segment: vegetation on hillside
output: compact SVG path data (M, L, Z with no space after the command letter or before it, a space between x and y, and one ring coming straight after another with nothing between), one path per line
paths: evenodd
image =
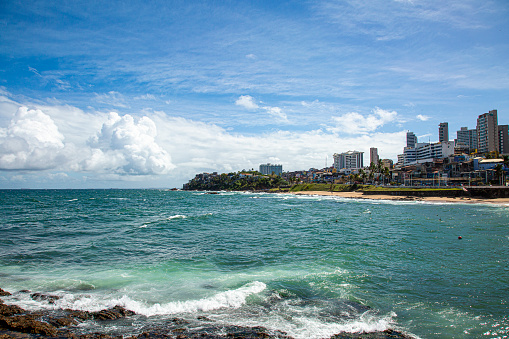
M203 190L218 191L222 190L239 191L247 191L266 190L280 187L281 186L288 186L289 184L279 176L269 176L251 172L249 173L238 172L236 173L222 174L210 177L205 180L196 177L189 182L185 187L186 190Z

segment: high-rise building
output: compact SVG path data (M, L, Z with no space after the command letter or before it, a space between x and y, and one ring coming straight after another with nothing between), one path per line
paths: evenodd
M363 152L355 151L350 151L338 154L336 153L333 155L334 159L334 168L338 171L342 169L358 169L363 167Z
M413 132L407 132L406 137L407 147L412 147L412 148L416 146L417 142L418 142L417 137Z
M375 147L371 148L370 149L370 163L378 164L379 159L378 152L377 148L373 148Z
M277 175L281 175L282 173L282 165L276 164L272 164L269 163L265 164L261 164L259 167L259 172L265 175L273 175L271 174Z
M445 142L449 141L448 123L446 122L444 122L439 124L439 142Z
M499 151L499 142L498 125L497 110L492 110L487 113L480 115L477 120L478 151L478 152L483 153L497 151Z
M456 144L457 146L463 145L467 146L470 152L474 151L478 148L477 135L477 130L475 129L469 129L466 127L461 127L460 131L457 131L457 135Z
M504 154L509 154L509 135L508 128L509 130L509 125L498 125L499 141L499 153Z

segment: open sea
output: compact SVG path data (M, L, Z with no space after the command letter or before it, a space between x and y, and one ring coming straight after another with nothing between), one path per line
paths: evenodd
M395 329L419 338L509 338L509 206L472 204L361 200L327 197L276 194L223 192L218 194L159 190L1 190L0 195L0 287L14 294L2 300L30 310L70 309L96 311L120 305L138 314L122 322L83 322L77 329L84 333L100 331L107 333L138 334L149 326L156 326L176 317L188 320L191 326L200 326L200 321L247 326L262 326L271 330L280 330L295 338L327 338L336 333ZM33 300L20 289L60 296L54 303Z

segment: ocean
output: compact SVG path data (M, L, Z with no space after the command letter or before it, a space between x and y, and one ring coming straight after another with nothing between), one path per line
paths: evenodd
M509 206L454 203L360 200L332 197L258 193L223 192L216 194L201 192L154 190L113 190L0 190L0 287L14 295L2 298L5 303L18 305L28 310L70 309L96 311L120 305L137 313L124 322L85 321L76 328L81 333L97 332L131 335L175 318L185 319L196 326L202 321L243 326L262 326L270 330L280 330L295 338L327 338L336 333L395 329L419 338L509 338ZM20 290L58 295L58 301L34 300Z

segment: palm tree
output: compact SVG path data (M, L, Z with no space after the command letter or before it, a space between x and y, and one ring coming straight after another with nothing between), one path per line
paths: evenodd
M497 164L495 167L495 173L498 179L501 186L503 185L502 181L504 172L503 169L503 165L501 164Z
M389 178L390 176L390 171L388 167L384 167L384 171L383 175L384 173L384 178Z

